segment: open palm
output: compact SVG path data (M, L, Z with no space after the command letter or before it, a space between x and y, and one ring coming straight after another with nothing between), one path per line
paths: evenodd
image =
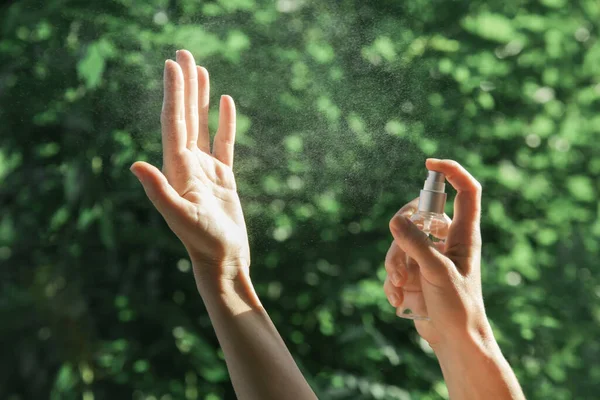
M177 52L177 62L166 60L164 72L164 96L161 116L163 155L163 165L162 172L150 164L138 161L132 165L131 170L140 180L148 197L186 248L194 263L196 276L208 274L226 278L233 278L242 271L248 272L250 259L246 228L232 170L236 123L235 105L231 97L222 95L220 105L219 126L214 141L211 154L208 124L209 94L209 78L206 68L197 66L190 52L183 50Z

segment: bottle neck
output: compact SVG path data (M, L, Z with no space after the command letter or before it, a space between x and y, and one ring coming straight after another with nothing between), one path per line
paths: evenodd
M440 214L444 214L444 209L447 195L443 192L433 191L423 189L420 193L418 211L423 212L430 212Z

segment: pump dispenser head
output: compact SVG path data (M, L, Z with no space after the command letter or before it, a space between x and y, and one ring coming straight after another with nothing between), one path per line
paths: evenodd
M445 192L445 177L443 173L432 171L428 171L428 176L424 183L424 186L420 193L418 211L430 212L442 214L444 213L444 208L447 196Z

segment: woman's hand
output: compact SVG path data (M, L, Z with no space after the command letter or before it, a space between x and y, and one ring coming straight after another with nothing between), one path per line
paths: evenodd
M177 52L176 62L167 59L164 70L164 96L161 116L163 155L162 172L150 164L138 161L132 165L131 170L141 182L148 197L172 230L183 243L193 262L196 280L209 276L218 279L234 279L240 272L249 273L250 256L245 223L232 169L236 126L236 113L233 99L228 96L221 96L219 123L211 151L208 124L209 96L209 77L206 69L197 65L190 52L182 50Z
M430 321L416 320L415 324L417 331L435 349L446 342L451 343L466 334L478 336L485 340L491 333L485 314L481 286L480 270L481 240L480 227L481 185L456 161L428 159L426 165L429 170L441 172L445 175L447 180L458 192L455 199L454 220L450 226L445 244L440 252L408 218L417 210L418 200L417 198L400 209L390 222L390 229L394 238L386 257L385 267L388 275L384 284L384 290L391 304L402 311L403 293L402 287L407 285L407 277L401 275L408 257L417 262L420 281Z
M384 284L384 290L393 306L402 309L402 288L407 278L397 276L408 257L418 263L419 278L430 321L415 319L415 325L422 338L429 342L437 357L447 385L450 399L526 399L517 379L495 340L485 312L482 294L480 269L481 255L480 213L481 207L481 185L461 166L456 161L429 159L426 164L427 169L444 173L447 180L457 191L454 206L454 219L449 228L447 239L441 251L406 217L417 209L417 202L413 201L401 209L389 222L394 240L386 258L386 269L388 276Z
M221 96L219 125L211 153L208 126L209 81L206 69L196 66L192 55L186 51L177 51L177 62L167 60L164 73L164 99L161 117L163 152L163 172L144 162L135 162L131 169L140 180L149 198L173 231L184 244L193 262L196 282L222 348L236 394L239 399L276 399L289 397L290 392L297 399L316 399L314 393L304 378L258 298L249 278L250 255L245 224L232 170L233 154L236 124L235 107L230 96Z

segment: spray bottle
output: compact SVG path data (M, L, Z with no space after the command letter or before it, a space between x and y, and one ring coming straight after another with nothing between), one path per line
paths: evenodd
M449 225L451 221L448 216L443 213L447 196L445 192L445 177L441 172L428 171L428 176L420 193L417 212L411 216L410 220L422 231L423 231L438 250L442 251L448 232ZM406 282L403 287L404 299L402 306L398 308L397 313L399 317L418 320L429 320L426 306L422 291L420 270L418 265L414 260L407 256L404 273L407 277Z

